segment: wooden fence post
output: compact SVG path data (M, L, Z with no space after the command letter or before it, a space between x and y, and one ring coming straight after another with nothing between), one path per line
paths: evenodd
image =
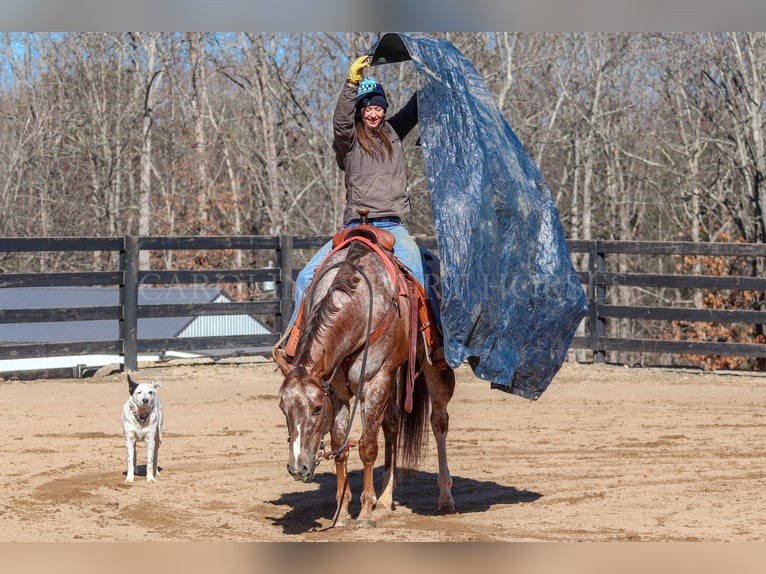
M604 253L598 249L598 240L591 240L589 247L589 286L588 290L589 306L590 347L593 354L593 363L605 363L606 355L601 343L601 338L606 336L606 321L604 317L599 316L599 306L605 304L606 300L605 296L606 290L604 284L597 280L597 273L605 272L605 260Z
M284 333L288 327L290 318L292 314L294 305L292 269L292 262L293 240L293 236L279 235L279 247L277 251L278 266L280 269L280 277L278 286L280 301L280 311L277 322L280 328L281 333Z
M137 335L138 307L139 268L139 242L137 236L125 236L124 241L124 250L120 252L120 259L123 276L120 286L120 295L121 317L119 324L119 334L123 347L123 371L130 373L137 371L138 355Z

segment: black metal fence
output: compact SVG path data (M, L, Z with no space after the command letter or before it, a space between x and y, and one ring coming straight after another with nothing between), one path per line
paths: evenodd
M0 289L10 287L39 287L110 286L119 288L119 306L46 309L0 309L0 323L21 323L107 319L119 321L119 336L117 340L68 343L0 343L0 359L10 359L85 354L119 354L126 371L136 371L138 354L213 349L248 349L252 352L267 354L285 327L292 310L294 281L305 259L299 253L310 253L330 238L321 236L125 237L113 238L0 238L0 255L18 252L119 252L117 269L103 271L44 273L0 273ZM766 345L744 342L671 340L609 336L609 322L615 320L670 323L676 321L766 325L766 312L759 309L722 309L692 308L687 304L620 305L610 304L610 290L624 287L642 290L745 290L766 293L766 279L758 276L720 276L679 273L674 267L660 272L618 271L610 263L612 259L656 256L674 259L697 256L742 258L754 263L750 268L761 268L766 260L766 245L709 243L669 242L572 241L568 244L574 258L583 262L577 273L588 295L589 311L581 332L572 342L572 348L588 350L592 361L602 362L609 351L668 354L703 354L731 356L766 357ZM269 316L275 332L271 334L183 338L139 339L138 318L222 315ZM258 300L238 301L227 304L138 305L139 285L185 285L260 284L273 281L277 289ZM141 251L168 251L173 250L236 250L257 251L276 262L276 266L245 269L189 269L139 270L139 258ZM417 242L431 249L436 249L436 239L419 237ZM642 269L632 262L627 268Z

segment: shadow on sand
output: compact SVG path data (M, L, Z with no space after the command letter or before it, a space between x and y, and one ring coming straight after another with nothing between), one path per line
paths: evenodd
M278 506L288 506L289 510L283 516L272 518L274 524L281 527L285 534L300 534L321 528L333 519L335 508L336 479L333 471L317 474L306 487L296 483L295 490L268 502ZM489 481L480 481L453 475L452 494L459 514L483 512L495 505L502 505L534 502L543 496L538 493L527 491ZM436 473L408 470L401 473L395 495L395 502L398 507L405 507L415 514L426 516L438 515L437 508L438 490ZM360 508L359 499L362 483L362 470L348 473L353 496L350 508L351 516L356 516ZM383 472L381 467L375 470L375 485L379 492ZM301 490L315 484L319 484L319 489ZM292 482L289 476L285 476L285 481Z

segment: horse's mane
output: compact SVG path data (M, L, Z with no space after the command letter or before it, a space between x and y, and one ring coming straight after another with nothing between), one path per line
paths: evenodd
M350 265L341 265L322 299L312 304L307 304L303 309L309 311L305 318L304 327L299 338L294 361L297 365L308 351L312 341L327 335L329 329L333 324L341 308L335 302L332 296L333 292L339 291L351 297L361 279L360 274ZM352 241L346 249L346 256L344 261L349 263L357 261L365 254L369 252L370 248L360 241ZM309 290L304 296L311 298L313 293ZM323 266L317 270L317 275L322 272ZM319 282L315 281L311 286L315 286ZM310 299L307 303L311 303Z

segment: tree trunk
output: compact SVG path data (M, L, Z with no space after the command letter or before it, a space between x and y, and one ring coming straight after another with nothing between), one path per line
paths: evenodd
M155 88L162 70L155 70L156 45L157 39L156 34L150 33L143 41L146 54L146 68L144 90L144 102L142 126L142 134L140 154L139 211L138 232L139 236L149 236L152 231L152 195L151 191L152 175L152 139L153 117L155 101ZM139 258L139 269L150 269L150 255L148 251L141 251Z

